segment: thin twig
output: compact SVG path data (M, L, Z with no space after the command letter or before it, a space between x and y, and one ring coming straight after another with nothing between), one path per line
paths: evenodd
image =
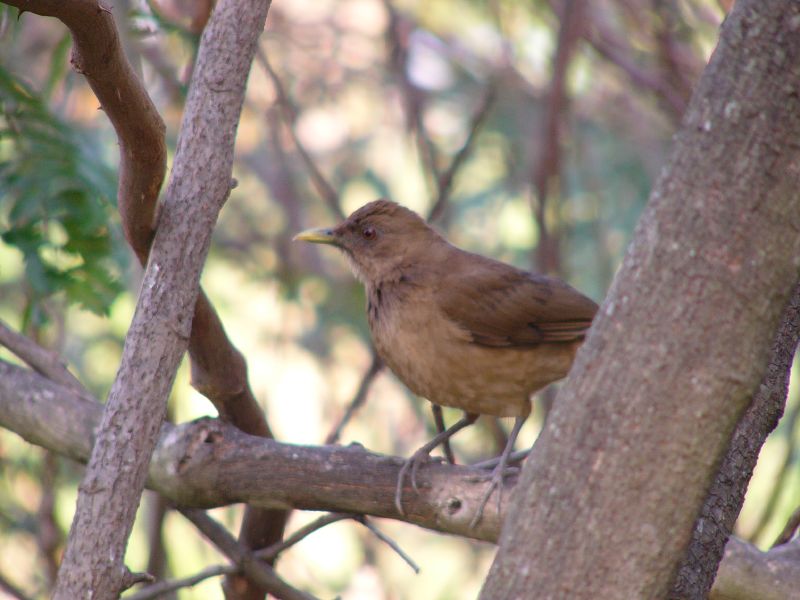
M322 173L300 139L296 129L297 111L295 104L289 96L278 75L269 61L263 49L259 48L256 55L259 62L269 76L277 95L277 104L294 144L304 163L314 185L323 200L334 214L342 220L346 217L341 206L340 197Z
M408 77L408 31L410 27L408 21L403 19L393 6L391 0L384 0L383 4L389 16L389 25L387 29L387 45L390 51L390 65L398 78L404 106L407 130L414 135L423 169L424 177L431 193L439 182L438 160L436 149L424 126L423 114L424 94Z
M72 390L85 397L91 397L87 390L80 382L66 367L62 362L58 354L41 346L29 338L9 328L4 322L0 320L0 345L5 347L41 375Z
M496 89L494 83L489 85L479 106L472 118L468 135L464 143L454 157L448 169L438 179L437 199L428 215L428 221L435 221L443 214L456 176L472 150L476 138L496 98Z
M375 527L367 518L362 516L362 517L356 519L369 530L379 539L385 543L401 557L417 574L420 572L420 568L410 556L402 550L398 544L388 536Z
M510 454L507 461L508 466L521 462L528 456L532 449L526 449L528 450L517 451ZM474 468L485 469L489 469L493 468L499 464L500 457L496 457L479 462L469 465Z
M195 527L227 557L243 571L248 579L260 585L277 598L284 600L316 600L314 596L293 587L278 576L272 568L267 564L254 558L251 552L239 543L223 526L199 509L185 509L178 509Z
M676 13L678 9L672 0L651 0L654 35L657 52L657 58L661 73L661 79L667 81L669 86L681 97L685 105L689 102L694 84L698 78L701 65L691 64L689 59L690 53L684 52L673 33L680 18Z
M794 536L800 527L800 507L797 507L788 520L782 531L776 539L772 546L772 548L788 543Z
M241 569L234 565L219 565L209 567L189 577L158 582L148 586L131 595L125 596L125 600L151 600L183 588L191 587L209 578L218 576L232 574L237 572Z
M358 409L360 409L366 401L369 390L373 382L383 367L383 361L372 348L372 361L368 369L363 376L355 395L345 412L338 422L325 439L325 445L335 444L339 439L344 428Z
M596 12L589 21L591 25L586 32L585 37L598 54L625 73L632 83L643 90L654 93L661 102L671 120L675 122L679 121L687 106L687 100L666 81L654 74L652 70L641 68L633 56L635 50L629 45L621 40L606 23L605 16Z
M273 560L282 552L323 527L344 520L353 520L359 522L372 532L379 539L388 545L418 573L420 569L413 560L390 538L380 531L362 515L347 513L331 513L322 516L298 530L284 540L269 547L256 551L249 555L249 559ZM130 596L130 600L150 600L159 596L185 587L189 587L211 577L239 572L242 568L235 564L210 567L192 576L182 579L161 582L149 586ZM195 524L204 523L204 527L215 529L220 525L207 523L205 519L183 513ZM212 542L217 543L214 539L209 538ZM214 535L220 533L215 530ZM199 522L194 522L197 517Z
M30 600L30 597L28 596L13 584L2 574L0 574L0 589L8 594L14 598L21 600Z
M290 536L285 539L270 546L259 550L253 553L253 557L268 561L273 561L282 552L304 539L311 534L326 526L339 521L350 519L358 520L361 516L350 513L330 513L320 517L296 531Z
M57 481L59 473L59 463L57 454L46 450L42 458L40 478L40 500L37 512L37 525L36 539L44 569L48 587L52 588L55 584L57 576L60 553L59 551L63 543L63 534L56 520L55 510L57 487Z

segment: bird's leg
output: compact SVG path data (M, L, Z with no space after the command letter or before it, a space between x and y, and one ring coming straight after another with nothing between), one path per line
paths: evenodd
M443 415L442 407L438 404L432 403L431 405L437 432L437 434L441 434L446 430ZM449 464L455 464L454 455L448 438L442 442L443 449L446 459Z
M470 528L474 528L480 521L482 517L484 509L495 489L498 489L497 505L498 503L498 515L500 511L502 496L502 485L509 458L520 430L526 419L526 416L516 417L511 433L509 435L507 443L501 455L498 463L492 473L489 486L483 497L473 518L470 524Z
M398 511L401 515L405 514L402 508L402 499L403 483L410 468L411 472L411 482L414 490L418 491L416 476L419 464L429 457L430 452L450 438L459 431L475 422L479 415L472 413L465 413L464 417L447 429L438 434L427 443L420 448L408 459L404 463L398 476L395 498L395 505Z

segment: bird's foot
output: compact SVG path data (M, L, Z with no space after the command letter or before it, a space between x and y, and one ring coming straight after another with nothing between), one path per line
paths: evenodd
M482 518L484 509L494 491L497 490L497 514L500 515L501 510L503 482L504 478L509 472L518 471L518 468L508 469L514 444L521 428L524 422L524 417L517 417L514 425L508 439L506 446L501 454L497 463L493 470L488 488L484 495L470 524L470 528L475 528Z
M505 474L510 474L512 466L516 466L521 463L527 458L531 451L531 449L515 452L514 452L509 455L507 462L508 468ZM496 468L503 458L499 456L494 458L471 464L471 467L475 468L488 470ZM480 480L487 480L487 478L483 478Z
M505 477L519 472L519 467L507 467L504 461L501 461L494 469L489 477L480 477L481 480L489 479L489 485L483 496L474 516L470 523L470 528L474 529L483 517L484 510L490 499L493 493L497 490L497 513L500 514L502 501L503 482Z
M398 476L395 498L395 505L400 515L405 516L402 506L402 499L403 483L410 468L411 471L411 480L412 486L415 492L419 491L417 483L417 472L420 465L428 460L431 452L440 445L448 440L456 433L465 427L471 424L478 418L477 414L469 413L465 413L464 417L454 424L448 429L439 433L432 439L420 448L408 459L404 463Z
M405 478L410 473L410 478L412 486L415 492L419 491L417 480L417 474L420 464L429 461L431 448L430 450L427 445L419 449L409 458L405 460L398 475L395 497L395 506L400 514L405 517L405 513L402 506L402 496Z

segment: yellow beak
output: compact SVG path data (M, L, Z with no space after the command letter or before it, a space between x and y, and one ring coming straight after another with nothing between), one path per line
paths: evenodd
M328 228L320 228L316 229L311 229L301 232L294 236L293 241L304 241L313 243L330 244L336 245L338 241L332 230Z

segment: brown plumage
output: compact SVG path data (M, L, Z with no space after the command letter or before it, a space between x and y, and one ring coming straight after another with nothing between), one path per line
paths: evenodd
M344 251L354 272L366 287L368 320L377 351L389 367L412 391L436 404L464 409L468 416L454 427L462 428L481 414L518 417L510 441L486 498L498 484L515 436L530 411L530 394L565 376L598 308L594 302L558 279L532 274L495 260L461 250L445 240L412 211L385 199L364 205L336 228L315 230L299 234L295 239L335 245ZM420 461L436 446L426 445L405 465L412 468L412 478ZM433 440L439 444L454 433L453 428ZM398 485L398 509L402 512L399 500L405 468Z

